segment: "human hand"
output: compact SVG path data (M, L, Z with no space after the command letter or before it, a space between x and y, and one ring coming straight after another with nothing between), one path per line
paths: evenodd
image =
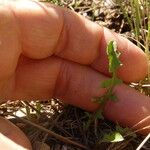
M1 101L21 99L27 100L42 99L44 100L53 97L62 99L66 103L74 105L89 111L94 111L100 106L90 101L93 97L102 96L106 91L100 87L100 83L109 76L108 69L108 62L105 50L108 42L111 40L115 40L121 53L120 59L124 65L118 70L118 76L125 82L130 82L137 81L144 78L146 76L148 69L148 61L145 54L141 50L126 39L117 34L112 32L105 28L101 27L96 24L91 22L77 14L68 10L51 5L45 6L44 4L33 1L16 1L5 5L1 5L0 14L0 28L1 26L0 35L1 44L0 47L0 66L1 70L0 79L0 97ZM114 103L110 102L105 107L104 113L107 118L111 120L116 121L125 126L131 127L150 115L150 98L143 95L137 92L126 85L123 84L115 88L115 93L118 97L118 101ZM150 124L150 119L148 119L137 128L143 127ZM145 130L146 134L150 130Z

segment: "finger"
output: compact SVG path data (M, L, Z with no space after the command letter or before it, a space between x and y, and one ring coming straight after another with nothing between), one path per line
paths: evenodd
M21 45L19 42L19 34L18 25L14 16L10 10L6 7L4 7L0 5L0 87L5 83L6 79L10 78L15 71L15 70L19 56L21 52ZM0 88L1 92L3 90Z
M27 100L33 100L38 99L45 100L54 97L61 98L65 100L67 104L68 103L75 101L75 103L80 104L81 108L86 108L89 104L89 109L91 108L91 103L88 99L87 103L87 106L83 106L85 105L84 100L82 105L82 99L87 99L94 97L96 94L98 97L99 91L98 94L96 89L99 88L99 84L96 84L97 80L99 79L103 79L103 77L99 77L99 76L98 72L96 76L90 74L95 74L95 71L86 66L64 60L57 57L45 58L47 59L39 60L31 60L22 56L19 61L19 65L17 66L16 73L13 77L8 84L11 85L12 89L3 96L1 94L1 99L7 100L8 99L14 100L18 99ZM105 90L101 88L100 92L102 96ZM70 98L65 98L67 95L72 97L71 101ZM92 76L96 78L93 82ZM97 105L93 104L92 105L97 108ZM91 87L85 85L91 84L91 86ZM92 92L88 92L91 91L92 86L93 88ZM82 94L78 91L82 91ZM85 72L87 73L85 77ZM81 90L81 88L85 89ZM79 95L80 93L80 97L78 97ZM91 82L93 83L92 85Z
M124 38L112 32L93 23L77 14L66 9L62 9L58 7L50 5L51 6L47 7L43 4L32 1L20 1L22 2L13 3L11 7L15 13L17 19L20 25L21 32L22 38L21 36L22 42L23 54L31 58L41 59L52 55L56 55L62 58L86 65L91 65L95 69L107 75L108 75L108 61L106 55L106 46L110 40L114 40L117 42L119 51L122 53L121 58L123 65L118 72L118 76L122 79L127 82L140 80L144 78L147 73L148 61L145 54L138 48L130 42Z
M96 60L92 63L92 67L96 69L97 70L102 70L102 74L103 73L106 75L108 75L108 57L105 50L110 40L115 40L117 43L118 50L121 52L119 59L123 65L118 69L118 76L123 80L126 82L137 81L141 78L142 80L142 73L144 76L144 71L146 76L147 72L148 72L148 58L146 58L146 56L143 51L142 51L136 46L128 40L120 35L113 32L112 32L106 28L104 28L104 35L102 40L101 41L101 49L99 55ZM136 76L135 74L137 73L138 75ZM139 66L136 66L137 65Z
M7 120L1 117L0 118L0 148L4 150L32 150L31 145L29 141L22 131Z
M100 86L102 81L106 79L106 77L100 74L96 71L92 69L88 66L81 65L77 63L71 62L55 57L44 59L42 61L36 60L28 60L23 57L19 66L18 66L15 78L16 83L15 86L15 90L14 90L6 96L9 99L25 99L32 100L39 99L44 100L48 99L52 97L58 98L62 100L66 103L79 107L88 111L95 111L99 106L98 104L91 101L94 97L102 96L106 91ZM114 91L116 96L118 98L116 102L110 102L106 105L104 113L106 117L113 121L117 121L118 123L129 127L133 126L143 119L149 116L150 112L150 98L147 97L139 93L133 89L124 84L120 85L122 86L117 86ZM145 126L150 124L150 120L147 121L136 127L137 128ZM144 132L147 133L149 130Z
M104 111L105 117L124 126L125 127L133 127L131 128L135 130L139 129L141 130L140 133L144 134L148 134L150 131L150 99L148 96L144 96L146 95L140 93L134 89L126 85L122 85L115 88L114 93L116 94L118 101L114 102L111 102L111 101L107 103Z

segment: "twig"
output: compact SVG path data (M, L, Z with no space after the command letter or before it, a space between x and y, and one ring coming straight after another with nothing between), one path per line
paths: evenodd
M13 114L8 114L15 117L26 123L31 125L35 127L36 128L40 129L40 130L45 132L49 134L49 135L54 137L59 140L72 145L82 148L86 150L88 150L90 149L85 146L77 142L71 140L56 133L43 127L32 122L25 119L19 117Z
M136 150L140 150L143 146L150 138L150 133L149 133L142 142L137 148Z

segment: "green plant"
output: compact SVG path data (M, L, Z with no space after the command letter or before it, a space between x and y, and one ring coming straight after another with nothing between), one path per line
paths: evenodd
M107 54L109 62L109 71L112 75L112 77L111 78L106 80L102 82L101 87L106 89L107 90L105 94L101 97L98 97L94 98L94 102L99 103L100 105L100 107L95 113L91 114L88 113L87 115L89 119L88 120L86 126L85 124L85 129L88 129L90 125L93 121L98 119L102 119L104 118L102 114L103 113L103 109L107 101L112 100L112 101L117 100L117 98L115 94L113 92L114 87L117 85L122 83L122 80L117 77L117 72L118 68L122 65L119 59L120 55L120 53L117 49L117 45L115 41L110 41L108 44L106 52L107 52Z
M107 91L102 97L98 97L94 99L94 101L99 103L100 104L100 108L94 113L92 114L86 113L87 117L89 118L87 124L83 124L86 125L83 127L87 130L92 122L98 119L104 119L103 114L102 116L104 105L105 107L106 102L107 102L110 100L115 101L113 100L117 100L117 98L113 91L114 87L117 85L122 83L122 80L117 77L117 72L118 68L122 65L119 59L120 55L120 52L117 51L117 45L115 41L110 41L107 47L107 54L109 62L109 72L112 73L112 77L102 82L101 87L107 89ZM98 145L99 144L103 142L111 142L111 143L124 141L126 137L131 138L131 139L136 137L136 134L133 132L128 128L124 128L120 127L117 123L116 128L116 129L104 134L102 139L98 141Z
M101 97L95 98L95 101L98 102L98 103L103 105L104 104L109 100L116 100L117 98L115 94L113 92L114 87L117 85L122 83L122 80L117 77L117 72L118 68L122 65L119 59L120 53L117 49L117 45L116 42L112 41L110 41L107 47L107 52L109 63L109 71L112 75L112 77L111 78L106 80L102 82L101 87L107 89L107 92Z
M129 138L135 138L138 136L132 131L130 130L132 129L126 128L122 128L121 126L117 125L116 124L115 130L108 133L105 133L102 139L103 140L98 141L98 143L107 142L111 142L112 143L116 142L120 142L124 140L128 137Z
M114 131L110 133L104 135L103 138L99 143L102 142L119 142L124 140L124 137L118 132L116 131Z

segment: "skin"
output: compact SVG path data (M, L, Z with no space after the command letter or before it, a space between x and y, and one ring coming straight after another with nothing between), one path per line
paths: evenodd
M31 150L31 148L32 150L31 145L29 141L22 131L17 127L9 121L1 117L0 118L0 148L4 150L28 150L26 149Z
M135 125L135 130L150 125L150 98L145 96L131 88L127 86L125 83L139 81L147 75L148 69L148 60L145 54L137 47L126 39L115 33L90 21L71 11L51 5L47 5L34 1L24 1L20 0L7 3L3 3L0 7L0 62L1 73L0 74L0 101L4 102L9 99L13 100L20 99L24 100L47 99L53 97L62 99L66 103L79 107L88 111L95 111L99 106L98 104L91 102L92 97L101 96L107 91L100 87L100 83L109 77L108 68L108 62L105 50L108 42L111 40L115 40L121 53L120 59L124 65L118 70L118 76L125 82L124 84L115 87L114 92L118 98L118 102L108 102L105 107L104 114L108 119L119 123L124 126L132 127ZM8 133L4 125L0 125L0 131L5 130L8 134L6 136L6 141L10 138L13 142L6 147L6 142L1 141L0 146L1 149L17 150L17 147L13 149L16 143L27 149L31 149L29 142L24 135L16 128ZM2 120L0 122L1 122L13 128L14 126L6 121ZM150 129L148 129L141 132L141 133L145 134L149 133ZM138 125L136 125L138 123L145 118L149 118ZM15 138L17 132L20 134L19 138ZM0 137L4 138L3 133Z

